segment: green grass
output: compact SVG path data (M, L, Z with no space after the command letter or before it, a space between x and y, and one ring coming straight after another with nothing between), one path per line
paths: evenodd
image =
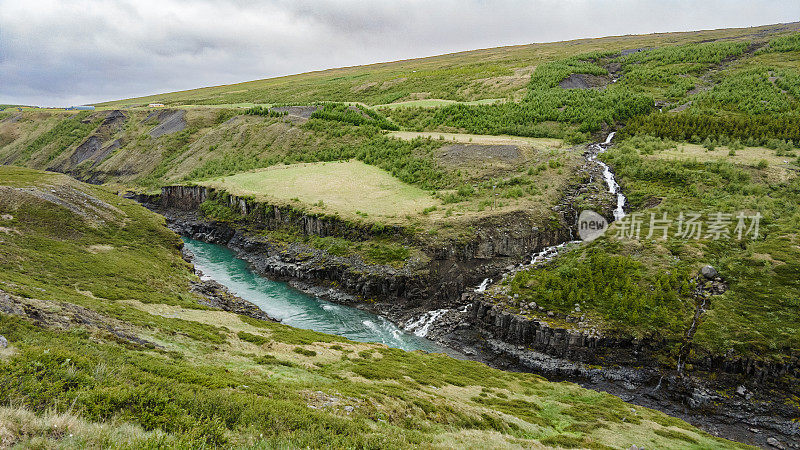
M386 135L393 137L406 140L412 140L417 138L432 139L443 141L447 143L455 142L470 144L503 145L515 145L532 146L538 148L561 148L564 142L558 139L535 138L505 135L488 135L457 133L435 132L392 131Z
M588 391L569 383L549 383L533 375L498 371L478 363L366 344L199 306L188 288L193 276L179 253L180 240L165 228L160 217L99 187L84 185L64 176L5 166L0 168L0 211L3 215L0 258L0 287L28 312L22 316L0 313L0 329L11 345L0 351L0 423L4 444L38 447L311 447L406 448L410 446L449 447L482 445L499 446L512 442L527 446L563 439L625 447L644 434L659 431L647 445L668 447L690 439L707 448L734 448L738 445L709 436L680 421L641 407L633 415L630 406L607 394ZM491 388L503 401L475 401L477 394ZM145 345L118 337L113 330L151 342ZM61 206L36 193L51 193L73 208ZM680 437L668 431L675 423L682 427ZM92 319L69 319L76 311ZM340 403L324 405L327 398L336 396ZM541 412L534 415L527 406L535 405ZM62 326L45 325L59 319ZM584 412L589 404L597 413Z
M459 102L452 100L435 99L413 100L402 101L379 105L374 105L373 108L379 110L384 108L389 109L412 107L428 108L432 108L459 103L460 104L474 105L500 103L505 100L501 98L496 99L485 99L463 102Z
M307 205L318 205L314 209L324 213L335 214L355 219L357 210L375 218L404 216L408 214L417 214L425 208L439 203L426 191L401 182L383 170L360 162L351 160L344 162L314 163L272 167L264 170L242 173L202 183L239 196L252 196L258 200L293 205L292 199L297 199Z
M573 57L580 54L616 51L627 49L679 45L717 39L741 40L746 35L765 31L770 38L791 32L778 26L765 26L753 28L732 29L677 33L622 36L542 44L521 45L463 52L433 57L328 70L222 86L210 87L104 103L99 106L119 106L144 105L153 101L160 101L170 105L190 104L203 105L248 103L264 104L285 102L308 103L319 101L360 102L371 105L381 105L403 101L436 99L466 102L510 97L515 100L524 95L531 70L545 62Z

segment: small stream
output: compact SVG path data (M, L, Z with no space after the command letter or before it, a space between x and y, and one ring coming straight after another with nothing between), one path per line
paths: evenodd
M599 165L603 170L603 177L608 187L610 193L616 195L616 207L613 213L615 222L625 217L624 207L627 201L626 197L621 192L620 186L617 182L613 173L608 165L603 162L598 160L597 157L600 153L603 153L610 144L616 132L611 132L603 143L592 144L590 147L592 149L592 153L587 159Z
M615 135L615 132L611 132L607 136L604 142L591 144L586 155L587 161L592 162L598 165L602 168L602 175L610 193L616 195L616 206L613 212L614 221L620 220L626 216L624 209L627 199L622 192L613 172L608 165L597 159L598 155L604 152L611 144L611 142ZM523 263L509 272L503 274L502 279L519 271L551 260L558 256L562 251L574 248L574 244L578 244L582 242L581 240L574 240L547 247L533 254L529 263ZM485 292L493 280L486 277L479 286L474 289L474 292L479 293Z
M301 292L291 287L286 283L271 280L254 273L246 261L237 258L234 252L227 247L203 242L184 237L185 247L194 254L193 264L203 273L203 279L212 279L228 288L234 294L256 305L270 316L290 326L342 336L355 341L381 343L391 347L411 351L416 350L453 354L452 350L440 346L424 338L431 324L441 313L434 311L407 331L401 329L385 318L359 309L333 303Z

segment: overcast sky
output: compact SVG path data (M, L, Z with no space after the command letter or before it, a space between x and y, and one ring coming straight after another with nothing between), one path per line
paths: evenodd
M441 54L456 51L499 46L612 35L751 26L800 20L800 0L561 0L497 1L465 0L388 0L384 1L280 0L101 0L0 0L0 103L59 105L87 103L237 82L329 68Z

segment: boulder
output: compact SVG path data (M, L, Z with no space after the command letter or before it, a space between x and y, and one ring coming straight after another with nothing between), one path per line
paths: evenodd
M769 437L766 442L767 442L767 444L771 446L779 449L783 449L785 448L780 441L773 437Z
M0 349L3 349L8 347L8 341L4 336L0 335Z
M702 267L700 271L701 275L703 275L706 279L710 280L714 280L718 275L718 271L713 267L709 265L705 265L707 266Z

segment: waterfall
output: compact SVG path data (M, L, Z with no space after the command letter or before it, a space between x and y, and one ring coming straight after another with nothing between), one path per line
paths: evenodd
M621 188L609 166L601 161L597 160L597 156L606 150L615 136L615 132L610 132L603 143L596 143L591 145L587 160L598 164L602 169L603 177L610 193L616 195L617 203L613 213L615 221L622 219L625 215L624 209L627 199L621 192ZM432 324L448 311L448 309L440 309L427 312L415 320L410 320L403 329L421 337L426 337ZM547 247L532 255L529 265L522 264L510 272L506 273L504 277L533 265L552 260L568 245L582 242L579 240L574 240ZM474 289L474 293L484 293L493 280L486 278Z
M605 151L610 144L616 132L610 132L603 144L594 144L590 147L595 151L587 159L596 163L603 169L603 177L608 187L609 192L616 195L616 206L613 212L615 222L625 217L624 207L627 201L626 197L621 191L620 186L617 182L614 174L608 165L601 161L597 160L597 156Z
M428 311L415 320L410 320L404 327L405 330L411 332L415 335L421 337L426 337L433 323L450 310L448 309L440 309L438 310Z
M485 278L481 283L475 290L474 292L479 293L481 293L485 291L488 286L492 281L490 278Z

